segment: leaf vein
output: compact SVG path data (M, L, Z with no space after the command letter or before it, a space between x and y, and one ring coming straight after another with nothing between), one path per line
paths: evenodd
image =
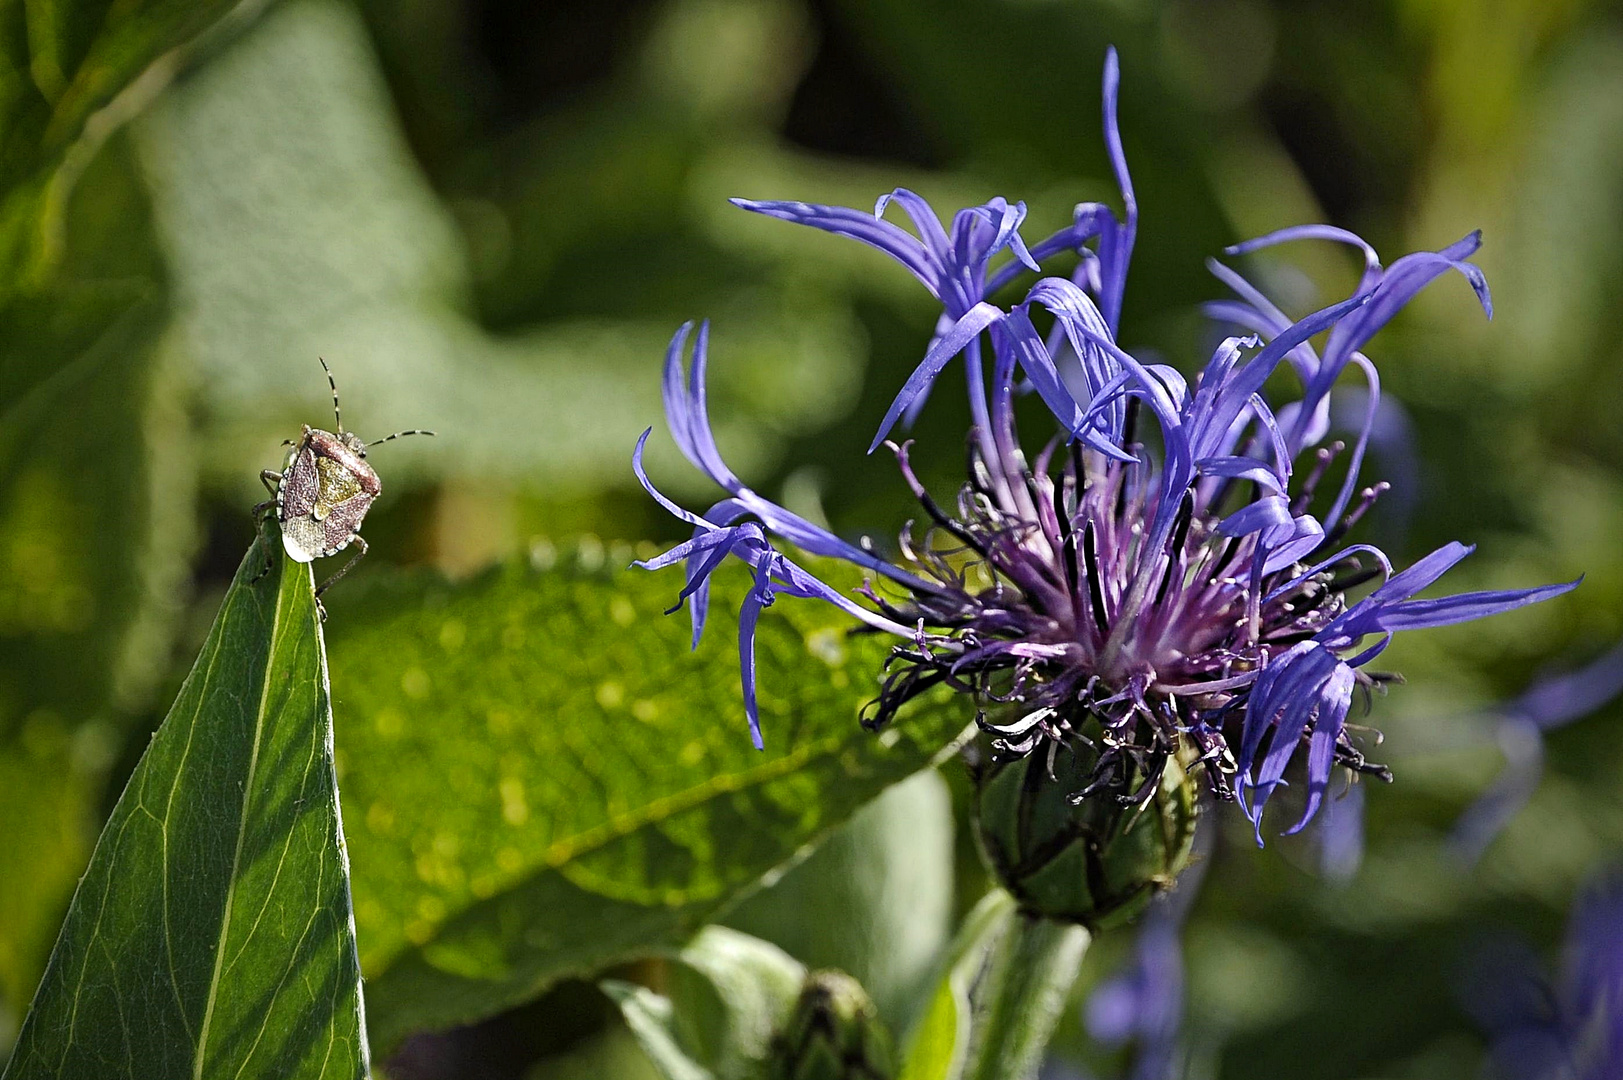
M231 872L227 885L226 900L215 950L215 960L204 1014L199 1033L194 1060L193 1080L202 1080L207 1044L221 977L227 941L229 934L242 853L245 846L248 816L256 775L267 706L272 682L272 663L281 630L283 599L286 588L278 587L270 634L271 649L265 665L259 703L255 718L254 733L247 777L244 784Z

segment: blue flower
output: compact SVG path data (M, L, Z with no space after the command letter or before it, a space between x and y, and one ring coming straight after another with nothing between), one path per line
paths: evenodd
M1576 671L1542 678L1518 698L1499 709L1493 735L1505 759L1505 768L1485 794L1468 808L1457 823L1450 841L1455 853L1470 863L1479 859L1487 847L1536 790L1543 771L1543 734L1586 716L1623 693L1623 643Z
M1174 1075L1183 1014L1184 982L1180 921L1170 909L1167 893L1154 899L1137 933L1129 966L1121 973L1103 982L1091 995L1086 1005L1085 1020L1089 1035L1100 1044L1112 1048L1134 1043L1134 1063L1129 1075L1137 1080L1163 1080Z
M1570 917L1559 979L1552 987L1540 974L1536 960L1523 948L1484 950L1464 988L1465 1004L1489 1037L1492 1074L1508 1080L1614 1080L1623 1074L1623 874L1614 871L1593 881L1581 891Z
M1208 867L1213 845L1210 832L1197 833L1195 857L1171 890L1156 895L1138 927L1130 960L1123 970L1098 984L1086 1002L1084 1020L1088 1033L1098 1043L1111 1048L1132 1044L1133 1058L1129 1076L1136 1080L1168 1080L1187 1071L1181 1067L1185 974L1181 934Z
M717 454L705 406L706 329L702 327L684 368L688 326L674 338L665 366L666 418L680 449L729 496L697 516L658 494L636 458L636 474L656 499L696 529L693 539L642 566L684 563L696 645L705 620L708 576L731 554L756 573L740 622L746 708L759 746L752 639L757 615L778 593L822 598L900 639L865 722L877 728L919 691L942 683L975 697L998 754L1018 755L1079 738L1084 721L1103 725L1096 771L1085 790L1135 800L1154 786L1133 781L1175 754L1201 762L1214 795L1238 800L1259 831L1265 806L1293 768L1305 777L1305 802L1295 832L1317 813L1336 766L1386 777L1385 768L1367 763L1345 722L1354 696L1392 678L1364 670L1397 632L1475 619L1554 597L1577 584L1422 599L1417 596L1472 549L1451 543L1399 573L1377 547L1340 542L1387 485L1360 486L1359 471L1380 407L1379 376L1361 349L1419 290L1451 269L1465 277L1491 316L1487 284L1467 258L1480 243L1476 233L1441 251L1410 254L1387 266L1355 235L1323 226L1286 230L1231 249L1233 255L1294 239L1354 244L1366 268L1353 295L1294 320L1230 267L1213 267L1238 298L1211 304L1210 315L1241 333L1223 340L1192 381L1174 367L1140 361L1115 340L1138 214L1115 117L1119 66L1112 50L1104 65L1104 131L1124 209L1079 205L1070 226L1034 245L1023 240L1024 204L997 198L943 220L919 196L902 189L880 198L875 213L799 202L737 202L742 208L857 239L902 263L942 306L922 359L887 409L869 449L889 444L929 523L923 535L903 534L894 560L837 537L747 489ZM972 416L970 477L950 503L939 504L913 473L907 444L886 443L961 356ZM1324 444L1331 401L1351 367L1364 413L1338 491L1322 500L1317 486L1343 445ZM837 593L771 547L769 537L862 567L874 576L860 603ZM1014 398L1027 386L1045 403L1056 428L1030 459L1015 424ZM1276 407L1264 391L1282 364L1294 370L1302 395ZM996 299L1025 274L1036 275L1015 304ZM1044 268L1058 257L1080 259L1069 275ZM913 232L884 217L891 205L903 210Z

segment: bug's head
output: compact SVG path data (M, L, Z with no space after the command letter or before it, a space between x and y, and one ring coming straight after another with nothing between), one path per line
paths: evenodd
M367 444L363 442L359 436L352 432L337 432L338 436L345 446L363 459L367 456L366 451Z

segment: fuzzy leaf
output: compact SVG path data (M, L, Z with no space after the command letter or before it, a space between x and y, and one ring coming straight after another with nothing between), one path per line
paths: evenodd
M561 977L589 975L612 963L678 946L743 892L891 785L949 753L969 717L961 707L925 706L876 737L859 727L857 709L874 695L889 642L872 635L849 636L850 619L826 604L785 599L762 620L759 640L765 753L751 749L739 691L737 657L722 612L738 607L748 575L726 572L717 579L711 640L690 654L687 619L662 614L680 587L681 575L598 569L606 560L598 545L545 570L515 563L459 586L422 575L385 582L366 595L338 593L330 623L345 796L358 822L350 837L374 1043L385 1048L412 1031L470 1021L530 998ZM607 553L611 567L630 562L630 547Z
M249 584L264 563L264 547L257 543L245 558L191 674L112 813L75 897L4 1080L39 1077L352 1078L367 1074L358 967L332 759L329 695L310 569L277 559L263 580Z

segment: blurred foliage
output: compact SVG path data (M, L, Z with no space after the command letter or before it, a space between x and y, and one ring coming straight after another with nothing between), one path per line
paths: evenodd
M1405 407L1415 458L1379 457L1380 473L1413 478L1366 526L1405 555L1453 538L1479 542L1460 588L1588 576L1571 600L1398 642L1384 658L1411 681L1374 707L1398 784L1369 791L1368 858L1348 883L1319 880L1312 836L1254 849L1243 827L1224 835L1187 934L1190 1051L1198 1073L1274 1077L1475 1076L1482 1043L1457 1006L1461 951L1486 928L1508 924L1548 946L1582 874L1623 851L1619 706L1552 736L1543 786L1477 868L1447 862L1446 830L1500 765L1483 712L1543 670L1576 667L1623 633L1623 176L1623 14L1593 0L1370 0L1087 0L1083 2L844 0L307 0L120 4L28 1L0 18L0 893L0 1045L20 1018L98 828L194 655L252 530L246 514L280 441L328 414L317 354L334 364L352 425L371 435L413 425L442 432L378 450L385 491L366 526L375 555L331 597L335 704L364 954L383 1003L407 969L455 980L428 952L481 963L501 897L568 895L604 922L645 899L661 826L627 833L576 865L552 847L645 807L634 783L574 785L576 759L614 762L643 722L619 714L682 678L708 707L662 747L660 798L748 762L724 607L699 658L683 655L673 580L625 578L633 625L595 643L554 629L546 659L499 684L460 677L443 635L454 614L476 642L469 596L499 596L482 618L523 619L531 650L554 623L516 566L462 586L383 574L391 560L464 577L544 536L674 540L685 531L636 491L625 464L636 433L660 422L656 374L665 339L685 318L714 318L713 411L727 458L749 482L847 534L891 535L911 505L888 463L859 452L932 327L927 297L881 255L731 209L725 195L796 198L860 205L902 183L949 207L1000 194L1030 202L1032 236L1063 222L1077 200L1114 198L1098 134L1097 69L1107 41L1123 51L1123 131L1144 214L1122 339L1189 368L1206 338L1192 305L1219 292L1201 262L1230 241L1310 219L1357 229L1389 258L1483 226L1497 318L1485 324L1456 283L1439 284L1371 346L1389 396ZM807 964L852 970L898 1031L940 976L949 910L962 916L985 883L960 823L967 785L950 764L951 810L931 779L890 797L729 917ZM565 981L529 1010L423 1042L388 1067L399 1080L457 1075L453 1050L476 1041L515 1048L489 1076L636 1076L640 1052L593 992ZM773 799L779 835L722 800L733 863L661 862L695 898L642 925L667 947L879 789ZM887 754L847 721L861 680L836 692L802 638L838 620L789 600L762 620L781 652L764 677L772 752L791 754L792 694L831 694L827 734L861 762ZM1297 310L1350 288L1357 266L1344 253L1296 244L1251 267ZM942 392L915 431L926 482L957 482L966 409ZM555 977L532 965L469 1005L444 997L434 1025L521 999ZM703 490L658 433L649 459L657 481L687 495ZM1054 1050L1071 1067L1116 1068L1084 1041L1075 1009ZM1123 938L1106 934L1090 953L1080 994L1124 953ZM603 704L595 663L619 665L623 704ZM524 692L506 733L490 730L489 703ZM526 821L507 823L509 765L522 775ZM936 986L928 1017L947 1024L954 997ZM678 841L705 835L692 818L669 825ZM527 1024L551 1040L495 1040Z
M0 791L0 998L0 1032L18 1019L4 1015L30 996L99 823L103 785L133 716L149 706L149 694L170 663L167 639L191 559L195 488L191 437L174 370L161 362L158 343L166 321L164 272L151 243L150 215L127 139L109 117L73 147L77 161L63 165L64 142L79 138L86 100L118 89L112 69L81 71L74 91L55 86L61 110L48 133L39 126L52 114L21 84L0 95L17 126L0 125L9 195L0 195L0 250L0 260L36 260L0 273L0 314L8 331L0 345L0 773L15 780ZM121 53L125 66L151 61L166 40L114 19L98 43L57 41L46 73L87 46ZM48 21L67 12L39 4L41 49L69 27ZM160 5L152 16L197 18L187 5ZM31 238L53 238L49 266L30 248ZM140 75L139 65L116 78Z
M661 303L634 272L615 282L601 304L498 335L476 323L468 241L411 160L360 21L348 7L323 0L300 0L272 11L253 35L167 97L142 125L142 149L176 298L178 345L197 374L211 429L211 477L241 491L267 446L301 418L320 414L326 391L312 360L327 355L363 429L411 423L441 430L437 444L391 447L392 475L414 478L427 471L552 492L592 489L624 479L628 447L658 408L658 387L643 377L677 322L700 311L726 318L742 340L743 362L717 374L720 401L785 396L767 415L740 409L741 468L758 463L782 434L809 431L848 405L861 359L861 333L848 312L786 288L734 289L723 298L687 289ZM578 222L586 209L574 192L557 191L546 198L548 217ZM681 139L691 103L679 98L661 105L667 137ZM701 94L687 71L666 72L672 95ZM577 261L601 261L596 236ZM618 219L626 208L603 202L598 214ZM653 178L627 179L631 191ZM589 183L605 183L595 166Z
M76 184L108 136L153 99L185 61L189 45L237 5L231 0L166 0L137 6L102 0L45 0L11 7L0 26L0 234L0 300L48 287L65 246L63 213Z

